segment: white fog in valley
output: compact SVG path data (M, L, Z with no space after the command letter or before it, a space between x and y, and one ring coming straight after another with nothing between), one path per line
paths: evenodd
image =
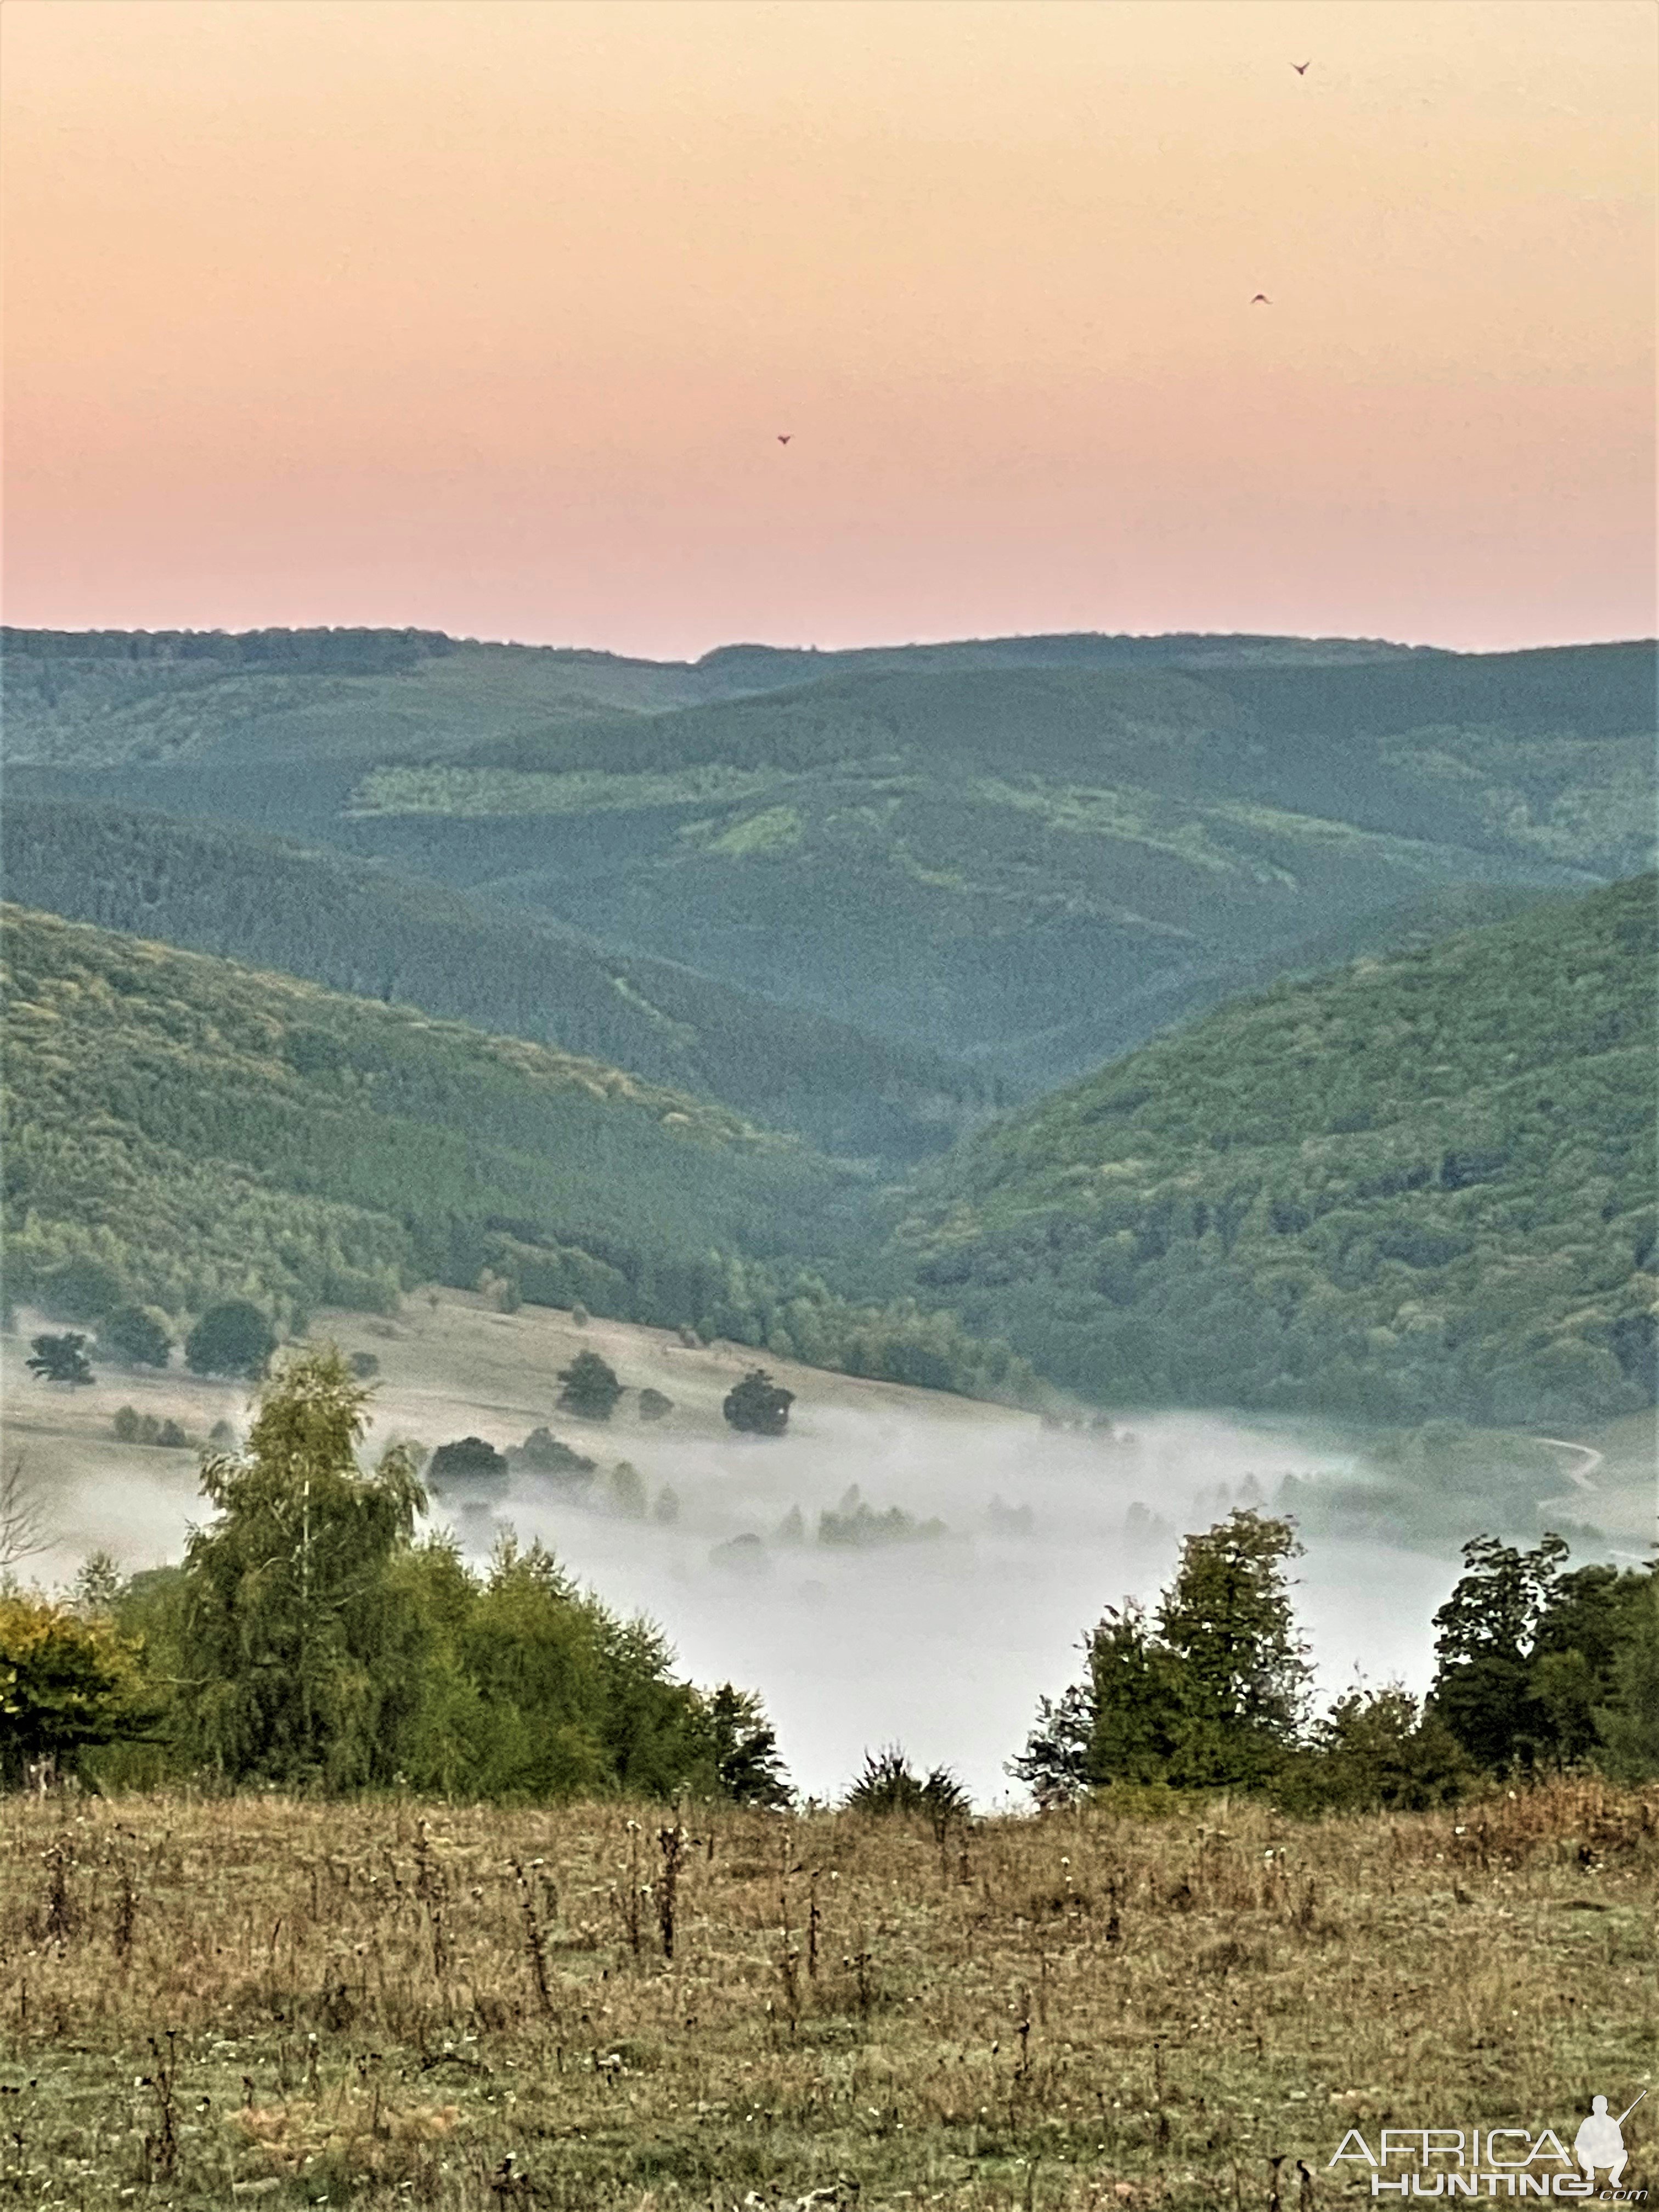
M397 1437L431 1448L472 1434L507 1452L543 1425L597 1468L583 1495L515 1461L504 1496L434 1496L428 1526L448 1528L478 1567L507 1528L544 1542L615 1611L649 1614L672 1640L681 1671L706 1686L728 1679L763 1695L797 1788L823 1799L842 1792L867 1751L898 1742L918 1767L952 1766L982 1807L1021 1797L1004 1764L1022 1747L1040 1695L1057 1695L1079 1672L1078 1641L1109 1604L1155 1598L1174 1569L1182 1534L1209 1527L1235 1504L1273 1504L1284 1477L1381 1483L1359 1443L1321 1425L1165 1411L1121 1414L1094 1428L1054 1430L1024 1413L767 1360L796 1399L783 1437L738 1437L721 1419L722 1397L758 1357L738 1346L692 1349L662 1332L527 1307L504 1316L471 1293L416 1293L395 1320L337 1313L320 1316L312 1333L375 1361L366 1459ZM20 1571L49 1586L68 1583L91 1551L106 1549L127 1572L180 1558L188 1525L202 1516L197 1454L218 1421L246 1433L247 1385L100 1365L95 1387L71 1391L36 1384L21 1366L33 1317L3 1341L8 1458L21 1455L50 1540ZM1324 1698L1364 1676L1426 1688L1432 1665L1432 1616L1458 1573L1455 1535L1430 1545L1309 1534L1294 1595ZM1631 1528L1614 1540L1639 1545L1650 1522L1651 1464L1621 1506L1602 1470L1595 1499L1563 1496L1580 1481L1569 1447L1559 1480L1540 1478L1571 1512ZM610 1361L625 1389L611 1420L595 1423L558 1410L559 1370L584 1348ZM116 1438L113 1417L123 1406L181 1425L190 1449L149 1449ZM859 1545L825 1541L823 1517L852 1510ZM1452 1520L1459 1536L1492 1524L1474 1498ZM644 1389L672 1401L661 1419L643 1417ZM890 1538L895 1510L914 1526L901 1541ZM619 1492L613 1471L623 1461L638 1472Z
M1216 1493L1342 1464L1289 1434L1179 1413L1128 1419L1129 1443L1109 1443L988 1416L977 1425L840 1409L803 1415L785 1440L708 1439L631 1453L653 1493L666 1482L680 1500L680 1522L669 1528L568 1504L547 1480L520 1475L498 1506L464 1508L455 1522L465 1548L483 1551L501 1523L541 1540L614 1604L647 1612L666 1626L690 1675L761 1687L797 1786L820 1797L842 1790L868 1748L898 1741L919 1767L952 1765L982 1806L1021 1795L1003 1766L1023 1743L1040 1694L1056 1694L1079 1671L1078 1638L1107 1604L1154 1597L1176 1563L1180 1532L1206 1526L1227 1509ZM1446 1562L1374 1546L1320 1541L1298 1565L1297 1604L1324 1690L1339 1690L1356 1670L1425 1687L1431 1651L1431 1616L1455 1579ZM853 1483L872 1510L944 1521L947 1534L853 1549L815 1540L820 1514L836 1508ZM793 1508L800 1513L805 1541L778 1536Z

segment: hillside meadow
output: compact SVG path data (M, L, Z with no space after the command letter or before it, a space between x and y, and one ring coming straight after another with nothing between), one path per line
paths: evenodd
M1368 2167L1329 2165L1346 2131L1456 2124L1571 2131L1595 2093L1624 2108L1656 2075L1659 1796L1565 1782L1437 1814L1295 1823L1224 1800L927 1826L844 1814L760 1814L615 1802L516 1813L395 1802L328 1806L263 1798L8 1799L0 1811L0 2191L39 2207L302 2205L668 2212L813 2204L981 2212L1215 2212L1328 2206L1370 2195ZM1652 2128L1635 2124L1630 2185L1650 2179Z

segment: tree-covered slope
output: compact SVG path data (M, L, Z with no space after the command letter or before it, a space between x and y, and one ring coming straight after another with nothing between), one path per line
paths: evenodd
M1503 1423L1585 1420L1652 1402L1656 1365L1654 1091L1656 881L1651 876L1528 910L1512 920L1229 1006L994 1127L918 1180L887 1250L908 1282L980 1327L995 1326L1044 1373L1106 1401L1231 1402L1418 1419L1439 1413Z
M649 1080L709 1093L759 1121L798 1130L830 1152L908 1161L939 1148L982 1112L981 1082L942 1059L722 984L678 963L614 951L555 921L481 907L454 891L345 855L232 828L95 803L13 799L0 822L0 850L9 895L20 904L301 976L338 991L398 1004L601 1060Z
M881 1313L834 1298L803 1261L845 1240L844 1211L861 1186L797 1141L757 1130L729 1110L568 1054L9 906L3 909L6 1069L3 1155L7 1294L82 1320L129 1300L156 1304L177 1324L225 1297L250 1297L290 1327L319 1303L382 1310L422 1279L471 1285L487 1269L506 1295L768 1345L823 1364L950 1389L1013 1389L1023 1375L1004 1349L966 1341L953 1324L908 1308Z
M958 1054L976 1053L1022 1083L1048 1080L1139 1040L1173 1016L1243 988L1308 938L1459 886L1571 885L1633 872L1652 854L1652 659L1643 647L1478 661L1452 656L1371 667L1008 669L834 676L804 688L677 711L599 732L580 726L486 744L468 758L379 769L354 786L340 833L416 869L559 914L628 945L678 951L711 972Z

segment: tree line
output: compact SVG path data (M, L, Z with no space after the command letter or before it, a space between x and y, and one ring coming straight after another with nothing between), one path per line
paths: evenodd
M482 1574L468 1567L449 1538L416 1535L426 1498L406 1448L391 1447L371 1470L358 1464L369 1390L331 1347L296 1353L265 1383L245 1447L204 1455L200 1486L214 1517L190 1534L182 1564L121 1578L105 1559L89 1562L69 1603L0 1585L0 1778L15 1785L38 1760L98 1774L107 1786L156 1786L171 1780L329 1792L393 1789L499 1802L540 1802L613 1790L666 1797L686 1792L768 1805L787 1796L787 1778L759 1698L729 1683L705 1692L678 1678L666 1640L645 1620L623 1620L576 1585L546 1550L505 1538Z
M0 1782L15 1786L40 1760L115 1788L181 1782L334 1793L403 1788L439 1796L533 1802L615 1791L783 1804L789 1782L759 1694L728 1683L704 1691L679 1679L663 1634L644 1620L623 1620L574 1583L547 1551L504 1537L483 1572L468 1567L449 1537L417 1533L426 1499L410 1449L393 1444L371 1470L358 1462L370 1389L331 1346L293 1353L264 1384L246 1444L204 1454L200 1485L214 1517L191 1533L182 1563L125 1577L95 1556L66 1601L0 1583ZM1568 1546L1553 1534L1527 1552L1484 1535L1465 1546L1463 1576L1436 1617L1437 1673L1425 1700L1395 1685L1352 1690L1316 1717L1288 1577L1300 1546L1288 1520L1243 1508L1183 1544L1176 1574L1155 1609L1110 1608L1083 1641L1084 1675L1040 1710L1011 1771L1047 1807L1097 1790L1265 1794L1290 1812L1433 1806L1479 1788L1485 1779L1590 1766L1632 1782L1659 1777L1659 1570L1566 1565ZM925 1810L895 1751L876 1759L853 1799L874 1810ZM9 1491L0 1539L27 1521ZM928 1783L939 1803L951 1796L942 1769Z
M1185 1538L1175 1577L1152 1612L1132 1601L1106 1612L1081 1643L1085 1673L1057 1698L1043 1698L1024 1749L1008 1767L1047 1806L1106 1787L1265 1793L1289 1811L1426 1807L1459 1798L1487 1777L1543 1774L1589 1765L1631 1782L1659 1778L1659 1563L1637 1571L1595 1563L1568 1571L1568 1543L1553 1533L1528 1552L1486 1534L1463 1547L1464 1573L1435 1617L1437 1674L1423 1700L1395 1684L1352 1689L1316 1716L1306 1647L1297 1628L1287 1567L1301 1548L1291 1521L1245 1507L1205 1533Z

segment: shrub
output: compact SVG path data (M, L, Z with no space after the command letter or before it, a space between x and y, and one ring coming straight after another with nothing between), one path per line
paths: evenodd
M924 1778L915 1775L902 1747L895 1745L866 1755L863 1768L849 1789L846 1801L848 1809L877 1816L923 1814L940 1829L953 1819L966 1819L972 1808L968 1793L957 1777L948 1768L936 1767Z
M672 1409L673 1402L666 1395L647 1385L639 1392L638 1408L641 1419L647 1421L659 1420Z

